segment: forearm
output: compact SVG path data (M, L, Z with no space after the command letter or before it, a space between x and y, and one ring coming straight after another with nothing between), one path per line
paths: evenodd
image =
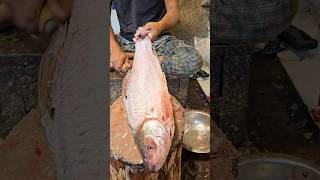
M165 0L166 6L166 12L165 16L158 22L161 24L162 30L169 29L173 27L178 23L180 14L179 9L179 0Z
M112 50L121 48L118 42L111 26L110 24L110 31L109 29L110 33L109 32L110 40L110 51L112 51Z
M113 50L117 50L121 49L121 48L117 40L113 30L112 27L111 22L109 28L109 34L110 42L109 46L110 44L110 52L112 53ZM111 13L111 8L112 4L110 1L110 15Z

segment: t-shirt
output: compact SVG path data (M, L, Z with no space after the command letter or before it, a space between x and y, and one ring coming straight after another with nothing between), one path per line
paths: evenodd
M112 0L114 6L116 10L119 22L120 28L120 35L129 40L132 41L135 33L138 28L149 22L157 22L162 19L166 12L165 4L164 0ZM169 30L165 30L159 35L169 34Z

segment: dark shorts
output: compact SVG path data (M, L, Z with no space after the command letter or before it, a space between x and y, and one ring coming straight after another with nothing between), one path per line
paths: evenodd
M177 76L187 76L192 75L200 70L203 64L203 61L198 51L193 47L187 44L183 41L175 38L174 36L168 35L164 35L159 37L154 41L153 46L159 56L164 56L164 61L162 64L162 68L166 75L167 74ZM135 46L133 41L130 41L120 35L115 35L122 49L127 52L135 52Z

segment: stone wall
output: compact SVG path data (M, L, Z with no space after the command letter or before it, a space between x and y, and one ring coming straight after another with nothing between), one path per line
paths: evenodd
M209 8L203 7L204 3L208 5L208 0L180 0L180 20L178 24L171 30L172 34L178 38L184 40L188 44L194 46L200 53L205 62L205 64L209 65L210 58L210 54L209 25Z

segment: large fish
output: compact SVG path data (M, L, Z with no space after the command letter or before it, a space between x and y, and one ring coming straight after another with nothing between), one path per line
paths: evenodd
M172 106L165 76L161 68L158 57L154 52L152 48L152 43L149 37L147 36L142 39L140 38L135 41L135 45L136 49L133 64L131 70L127 72L125 79L124 77L122 92L125 106L131 131L140 150L144 159L144 163L148 171L152 172L157 171L162 167L165 162L168 155L174 133L174 119Z

